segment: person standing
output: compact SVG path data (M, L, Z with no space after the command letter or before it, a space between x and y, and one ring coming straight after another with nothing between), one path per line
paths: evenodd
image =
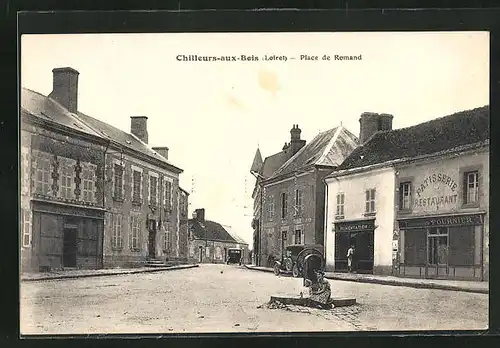
M349 273L353 272L353 261L355 250L354 245L351 245L347 252L348 267L348 271Z

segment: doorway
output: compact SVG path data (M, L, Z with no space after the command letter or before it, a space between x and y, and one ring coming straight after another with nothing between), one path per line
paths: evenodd
M448 240L448 228L430 228L428 231L428 262L427 277L446 277L448 274L448 249L449 245Z
M287 257L286 256L286 252L287 236L287 231L282 231L281 245L281 249L283 258Z
M203 247L201 246L199 246L199 262L202 263L203 261Z
M148 228L149 232L148 245L149 257L151 258L155 258L156 256L156 220L149 220Z
M354 246L355 251L353 259L353 267L357 273L373 273L374 257L374 232L371 230L364 230L366 231L344 232L339 232L335 233L335 270L338 271L343 272L347 271L348 262L347 261L347 252L351 245Z
M227 247L224 247L224 262L227 262Z
M63 233L63 267L67 267L69 268L77 266L77 241L78 225L66 224L65 223Z

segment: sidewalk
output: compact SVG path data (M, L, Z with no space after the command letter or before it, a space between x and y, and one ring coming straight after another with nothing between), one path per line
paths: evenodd
M54 280L63 279L80 278L104 276L119 275L154 272L177 270L198 267L197 263L196 264L184 265L161 267L150 267L128 268L115 268L105 269L83 270L76 270L58 271L34 273L27 273L21 274L20 281L31 281Z
M404 286L416 288L438 289L442 290L459 291L476 293L489 294L489 282L469 281L445 280L424 279L406 278L391 276L383 276L367 274L355 274L343 273L325 272L326 279L349 281L367 283L371 283L396 286ZM248 269L273 273L273 268L244 265Z

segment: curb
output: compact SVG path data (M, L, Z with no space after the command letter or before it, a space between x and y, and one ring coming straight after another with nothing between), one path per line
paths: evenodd
M389 280L380 279L360 278L354 278L350 279L342 277L334 276L330 276L326 275L325 277L328 279L335 280L356 282L363 283L369 283L383 285L397 286L417 288L434 289L438 290L455 291L464 292L485 294L489 294L489 289L476 289L464 288L451 285L446 285L430 283L429 284L421 283L417 283L401 282ZM251 267L245 265L246 268L250 270L273 273L273 269L262 269Z
M187 265L167 267L160 267L148 269L138 270L134 270L118 272L100 273L93 274L71 275L64 275L48 276L40 278L21 278L21 282L45 281L50 280L74 279L83 278L109 276L124 275L142 273L148 273L164 271L169 271L185 269L200 267L196 264L194 265Z

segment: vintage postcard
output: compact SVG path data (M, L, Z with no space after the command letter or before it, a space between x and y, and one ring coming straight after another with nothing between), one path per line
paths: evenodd
M488 329L489 273L489 33L470 32L379 32L103 34L21 35L20 137L20 329L22 335L328 332L451 330L484 330Z

